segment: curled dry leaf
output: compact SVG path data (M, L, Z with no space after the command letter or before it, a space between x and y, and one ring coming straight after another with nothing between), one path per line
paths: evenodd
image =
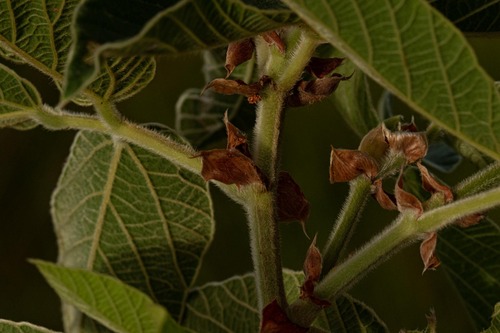
M213 150L203 151L194 157L202 157L202 162L203 162L201 174L206 181L211 180L216 180L226 184L235 184L238 186L246 185L254 183L260 183L265 186L267 186L267 181L262 173L250 158L246 156L236 149L215 149Z
M301 222L305 234L307 235L305 231L305 222L309 215L309 203L305 197L298 184L293 179L289 173L285 172L280 172L278 177L277 196L277 201L278 219L283 222L297 220Z
M368 178L372 179L378 174L378 166L376 161L369 155L361 151L353 150L336 149L332 146L330 161L330 183L343 182L347 182L362 174L366 175Z
M218 93L227 95L238 94L243 95L247 97L250 104L254 104L261 100L259 93L265 86L271 82L271 78L267 76L262 76L259 82L248 84L241 80L234 80L218 78L213 80L206 85L201 93L208 89L212 89Z
M251 59L254 51L255 47L253 40L249 38L231 43L228 46L226 54L226 58L225 67L227 71L226 79L230 76L233 71L235 67Z
M285 44L279 35L276 31L271 31L261 35L267 43L272 45L273 44L277 47L280 52L280 53L284 54L286 50L286 48Z
M416 211L415 212L418 217L423 214L423 205L417 197L403 189L403 172L401 171L396 184L395 191L395 195L398 211L402 212L410 210Z
M372 189L372 193L374 197L383 209L390 210L398 210L395 197L391 195L384 191L382 184L382 179L377 179L373 182Z
M288 317L283 309L279 305L275 299L274 301L264 307L263 312L260 333L306 333L309 329L297 325L292 322Z
M308 81L303 80L298 82L292 90L290 94L286 99L286 105L292 107L297 107L312 104L323 100L330 96L337 88L340 82L346 80L350 79L352 75L347 77L334 73L332 76Z
M426 136L424 132L392 132L385 127L384 132L386 140L391 150L404 154L408 163L413 163L420 160L427 154L428 146L427 140Z
M434 178L430 174L428 170L425 166L420 163L417 163L417 166L420 171L422 180L422 185L425 190L431 193L435 193L438 192L443 194L445 199L446 204L453 201L453 194L451 190L448 186L441 184Z
M386 141L384 131L385 126L382 124L374 128L367 133L362 139L359 146L358 150L366 153L373 157L376 161L380 163L383 159L390 145Z
M433 270L440 266L440 260L436 257L435 253L437 242L437 232L431 232L427 236L422 242L420 246L420 253L424 266L423 273L428 270Z
M307 65L306 70L313 74L316 78L322 78L331 73L338 67L342 64L344 58L326 58L312 57Z
M227 150L234 149L240 151L244 155L250 158L252 157L250 153L246 135L239 130L236 126L229 122L227 110L224 115L224 123L226 127L227 137Z

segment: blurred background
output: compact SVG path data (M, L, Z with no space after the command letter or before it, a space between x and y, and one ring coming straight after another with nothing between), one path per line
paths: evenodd
M53 329L62 330L58 298L27 259L34 258L56 261L57 247L49 213L51 193L55 187L75 133L71 131L52 132L42 128L24 132L8 129L0 129L0 318L18 321L27 321ZM340 148L356 149L360 141L335 111L330 100L314 106L288 110L283 137L283 169L289 171L300 186L311 204L311 214L306 226L310 235L318 234L318 242L320 249L325 241L347 193L348 184L328 184L330 144ZM439 332L475 332L464 314L464 308L446 277L440 269L422 274L422 265L417 244L401 251L368 275L352 290L352 294L372 307L395 333L401 328L422 329L426 326L425 316L432 309L436 311ZM147 88L132 98L118 105L120 111L128 118L137 122L159 122L174 127L174 107L178 97L186 88L204 86L201 70L202 59L199 54L177 58L159 58L156 78ZM251 265L246 222L242 210L212 186L217 224L215 239L203 265L199 283L223 279L250 271ZM284 267L300 270L309 242L298 223L282 224L282 256ZM393 220L396 214L384 211L370 200L350 246L354 250L369 239ZM470 39L484 67L495 80L500 80L500 67L498 61L500 46L497 40ZM26 67L16 67L21 75L32 80L42 94L45 104L54 105L59 101L57 91L49 79ZM476 169L465 160L452 174L435 173L449 184L454 185ZM402 113L409 114L404 105L396 102ZM213 146L224 147L225 141L221 140Z

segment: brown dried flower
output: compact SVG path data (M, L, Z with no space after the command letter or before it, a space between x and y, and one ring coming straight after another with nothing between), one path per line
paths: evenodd
M361 151L353 150L336 149L332 146L330 161L330 183L343 182L347 182L362 174L366 175L369 179L373 179L378 174L378 166L376 161L369 155Z
M436 257L435 253L437 242L437 232L431 232L427 236L422 242L420 246L420 253L424 266L423 273L428 270L433 270L440 266L440 260Z
M238 41L229 44L227 49L225 67L227 71L226 80L231 74L236 67L252 58L255 47L254 43L252 39L246 39Z

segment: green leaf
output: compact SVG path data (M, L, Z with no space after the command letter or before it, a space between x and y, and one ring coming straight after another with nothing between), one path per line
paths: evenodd
M242 332L258 332L259 316L255 286L254 274L248 274L240 277L236 277L217 283L210 283L202 287L194 289L188 299L187 309L183 324L187 327L194 329L203 327L206 332ZM376 316L373 311L360 302L347 295L340 296L332 309L327 311L327 317L323 317L317 324L322 329L326 329L332 332L388 332L385 326ZM304 276L302 272L296 272L284 269L284 282L287 299L291 301L296 300L300 293L300 286L303 282Z
M487 329L482 332L483 333L496 333L500 332L500 302L495 305L495 306L491 321L491 326Z
M444 268L456 286L478 328L485 328L489 323L491 310L498 301L500 293L500 227L489 219L485 219L478 224L465 229L454 227L449 228L439 233L437 254L441 261Z
M34 112L42 106L41 98L35 87L28 81L20 77L13 71L4 65L0 63L0 128L10 126L20 129L29 129L35 127L36 123L30 119Z
M33 261L37 267L51 286L64 301L73 305L86 314L95 319L110 329L120 333L129 333L142 332L159 333L165 331L164 326L179 328L174 332L182 332L181 328L163 307L153 302L151 298L140 291L127 285L116 278L80 269L73 269L38 260Z
M323 38L346 55L367 74L417 111L447 131L464 140L495 159L500 159L500 96L494 86L493 82L479 65L477 60L464 38L451 23L444 18L424 1L377 0L373 1L329 0L312 2L301 0L284 0L302 19Z
M29 64L52 78L57 86L61 86L72 39L71 34L71 26L72 16L80 0L53 1L35 0L22 0L18 1L0 1L0 56L21 63ZM129 59L111 59L103 63L103 68L83 95L76 96L75 101L81 104L89 104L89 99L98 96L114 101L120 101L133 95L139 91L154 77L155 65L154 59L150 57L137 57Z
M99 68L99 59L105 54L131 55L144 54L171 54L176 55L226 45L230 42L271 30L296 22L298 18L279 1L241 0L182 0L159 3L151 0L128 2L125 6L121 0L88 0L83 2L76 14L74 34L75 42L66 77L63 98L69 98L86 86L95 76ZM87 61L90 57L95 60L91 64ZM88 48L91 44L96 48Z
M80 132L75 140L52 200L52 213L59 246L59 262L65 266L83 268L112 275L144 292L157 302L165 306L175 318L182 312L183 304L187 291L193 284L199 269L202 258L213 237L214 226L212 207L207 184L201 177L179 167L141 148L118 141L104 135L90 132Z
M54 331L28 323L24 322L16 322L5 320L0 319L0 332L5 333L58 333Z
M436 1L432 1L432 5L455 24L459 29L465 32L500 32L500 3L496 0L464 0L460 1L454 0L438 0Z
M240 95L225 95L217 93L211 90L207 90L201 95L202 89L194 88L190 88L181 95L176 105L176 129L182 136L186 138L195 145L201 145L211 138L217 133L225 131L225 127L222 121L224 112L228 111L229 118L231 119L243 113L253 111L254 107L247 102L245 97ZM220 78L226 76L225 63L225 48L216 50L204 52L204 61L203 70L206 84L216 78ZM249 83L255 76L255 62L251 60L236 68L230 77L233 79L239 79Z

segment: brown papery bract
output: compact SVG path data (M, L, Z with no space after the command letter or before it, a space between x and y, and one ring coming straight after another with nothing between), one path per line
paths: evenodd
M268 44L275 45L282 54L284 54L286 50L286 46L285 44L279 35L276 31L269 31L271 32L264 33L261 35L263 38Z
M370 130L362 139L358 148L359 150L368 154L374 158L377 162L381 163L385 156L388 149L389 149L389 145L386 141L384 131L384 125L380 123L380 125Z
M362 174L366 175L369 179L373 179L378 174L378 166L376 161L369 155L363 152L355 150L336 149L332 146L330 161L330 183L343 182L347 182L352 180Z
M382 184L382 179L377 179L373 182L372 189L372 194L377 201L383 209L390 210L398 210L398 208L395 202L395 198L384 191Z
M342 64L344 58L326 58L312 57L309 62L306 68L309 72L311 72L314 76L318 78L322 78L331 73L338 67Z
M228 78L236 67L252 58L255 47L253 40L249 38L231 43L228 46L226 54L225 68L227 69L226 79Z
M227 110L224 115L224 119L223 120L226 128L227 136L227 150L234 149L239 151L247 157L252 158L250 153L246 135L239 130L236 126L229 122Z
M479 222L486 217L483 213L477 213L475 214L468 215L456 221L456 223L459 227L466 228L474 225L479 223Z
M262 321L260 331L260 333L306 333L309 329L297 325L292 322L288 317L285 311L281 308L276 300L275 300L263 308Z
M286 105L290 107L297 107L311 104L322 101L331 95L337 88L341 81L348 80L351 76L346 77L339 74L334 74L331 76L308 81L303 80L298 82L292 90L290 95L286 99Z
M453 201L453 194L451 190L448 186L441 184L434 178L430 174L428 170L425 166L420 163L417 163L417 166L421 173L422 185L425 190L431 193L443 193L446 203Z
M398 211L403 212L409 210L414 210L418 218L423 212L423 205L417 197L403 189L403 172L401 172L396 183L395 190L395 194L396 202L398 209Z
M435 253L437 242L437 232L431 232L427 236L422 242L420 246L420 253L424 266L423 273L428 270L433 270L440 266L440 260L436 257Z
M280 172L278 177L277 196L277 200L278 220L283 222L296 220L301 222L305 234L307 235L305 231L305 222L309 215L309 203L299 186L293 179L289 173L285 172Z
M250 104L254 104L260 101L260 97L259 93L264 87L272 81L268 76L262 76L259 82L248 84L241 80L234 80L218 78L213 80L206 85L203 90L201 94L203 94L205 90L212 89L216 92L222 94L229 95L238 94L243 95L247 97Z
M212 180L216 180L226 184L235 184L238 186L246 185L254 183L259 183L267 187L267 181L265 177L259 169L250 158L246 156L236 149L215 149L213 150L203 151L194 157L201 156L203 164L201 174L206 181Z
M420 160L427 154L428 146L427 140L426 136L424 132L392 132L386 128L385 128L384 132L386 140L391 150L402 153L406 157L406 161L410 164Z

